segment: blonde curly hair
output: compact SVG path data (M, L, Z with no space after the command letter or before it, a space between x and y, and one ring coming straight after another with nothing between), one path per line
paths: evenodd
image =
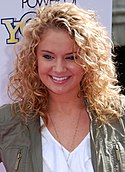
M9 94L12 97L14 97L14 101L19 102L19 107L21 114L24 118L32 117L38 115L42 116L46 124L47 122L47 118L46 114L48 107L48 103L49 95L46 87L40 79L38 74L36 52L36 48L40 42L41 36L47 29L51 28L55 28L62 29L66 30L69 34L75 41L78 46L77 57L79 57L79 62L75 61L80 64L85 72L83 78L81 82L81 92L83 96L86 100L89 106L90 110L94 112L96 118L102 122L106 122L115 117L120 117L122 110L120 94L121 89L118 85L118 82L115 70L115 67L111 58L111 42L109 37L105 29L98 21L94 12L90 10L79 9L76 5L69 3L64 3L62 4L58 3L50 6L41 7L37 10L36 14L32 20L27 23L24 29L23 36L22 40L19 42L17 52L16 68L12 76L10 77Z

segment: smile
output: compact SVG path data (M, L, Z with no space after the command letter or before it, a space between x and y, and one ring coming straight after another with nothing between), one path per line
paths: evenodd
M51 76L52 79L56 81L64 81L68 79L69 77L70 76L66 77L59 77Z
M52 79L56 81L63 81L68 79L70 77L58 77L52 76Z

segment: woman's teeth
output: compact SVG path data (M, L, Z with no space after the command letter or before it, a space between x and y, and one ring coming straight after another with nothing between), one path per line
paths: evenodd
M60 81L66 80L68 77L52 77L53 80Z

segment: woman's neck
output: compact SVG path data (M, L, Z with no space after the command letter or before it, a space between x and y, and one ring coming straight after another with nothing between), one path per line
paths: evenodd
M50 95L49 106L49 112L53 113L54 111L54 113L57 112L64 115L64 114L68 115L69 114L73 114L74 111L74 113L78 110L84 108L84 103L82 99L83 98L81 98L76 95L75 96L71 95L67 96L69 95L65 96L67 95Z

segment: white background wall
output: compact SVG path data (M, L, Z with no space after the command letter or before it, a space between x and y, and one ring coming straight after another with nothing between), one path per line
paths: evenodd
M42 3L43 6L47 1L49 3L53 1L46 0L14 0L12 1L4 0L0 2L0 105L11 102L7 95L7 90L8 76L14 67L14 63L15 57L13 50L13 48L14 44L12 43L15 38L18 38L22 36L18 30L14 37L11 41L11 45L7 43L7 39L10 38L10 33L12 37L12 34L14 29L14 25L9 25L10 32L7 31L7 25L6 28L4 24L2 24L4 18L5 19L10 19L16 21L21 22L21 17L26 13L29 11L33 11L39 6L36 2ZM110 34L111 34L112 12L112 0L107 0L103 1L99 0L76 0L76 4L81 7L89 9L95 10L101 23L107 28ZM0 165L0 172L5 172L2 162ZM73 0L66 0L66 2L73 2ZM36 5L36 8L30 8ZM65 2L62 0L60 0L60 2ZM28 2L26 3L23 2ZM23 6L24 8L21 7Z

